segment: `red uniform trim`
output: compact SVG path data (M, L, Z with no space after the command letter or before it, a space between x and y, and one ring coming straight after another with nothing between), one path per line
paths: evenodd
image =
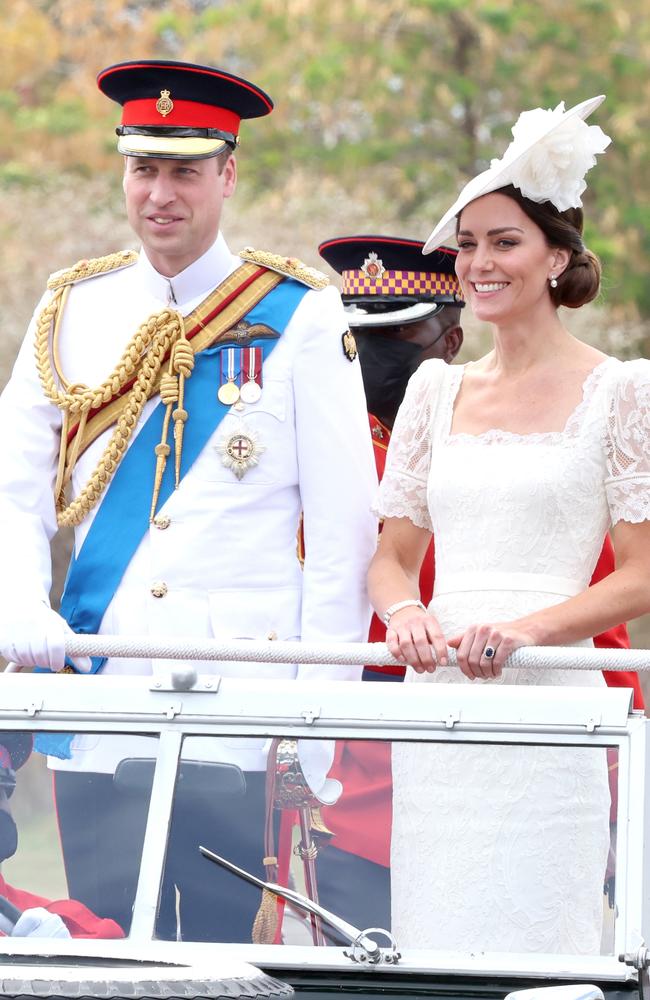
M631 688L634 692L634 707L642 710L645 706L639 675L633 671L603 671L603 675L608 686ZM618 648L630 648L630 642L626 624L621 624L610 629L594 638L594 645L599 649ZM615 556L611 539L607 536L600 556L592 577L590 586L597 583L615 570Z
M376 468L379 481L383 478L385 468L386 456L391 434L391 430L373 415L369 413L369 418ZM434 544L432 540L423 562L420 575L420 591L422 603L429 604L433 591L434 567L435 556L434 551ZM378 617L373 614L369 632L369 642L384 642L386 631L385 627ZM406 668L398 666L391 666L383 667L368 665L366 669L374 672L388 674L395 676L403 676Z

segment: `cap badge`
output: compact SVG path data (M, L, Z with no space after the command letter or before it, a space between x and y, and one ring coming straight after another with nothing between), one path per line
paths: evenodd
M174 104L170 97L170 90L163 89L159 98L156 103L156 110L162 117L166 117L174 109Z
M362 264L361 271L369 278L376 281L380 280L385 272L385 269L382 261L375 252L370 252L368 256Z
M244 424L240 424L233 433L223 436L218 446L222 462L225 467L231 469L237 479L241 480L247 471L258 464L260 455L267 449L260 442L257 434Z
M347 359L352 363L356 358L358 353L355 339L352 333L348 329L342 336L343 351Z

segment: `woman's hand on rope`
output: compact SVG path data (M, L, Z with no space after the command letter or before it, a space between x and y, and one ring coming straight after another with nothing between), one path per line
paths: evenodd
M418 607L407 607L392 614L386 633L386 643L390 652L397 660L412 667L418 673L433 673L437 666L447 665L448 661L447 643L436 618Z
M470 679L494 679L500 676L507 657L515 650L523 646L537 645L538 641L531 631L522 623L513 622L509 623L472 625L463 634L450 638L447 643L457 651L457 664L462 673Z

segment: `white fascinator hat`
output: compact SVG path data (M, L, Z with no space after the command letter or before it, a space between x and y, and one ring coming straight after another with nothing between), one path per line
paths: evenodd
M457 215L475 199L509 185L516 186L526 198L539 203L549 201L560 211L582 206L581 196L586 187L585 175L596 163L596 155L604 152L611 140L599 126L588 126L584 120L605 100L604 94L582 102L566 111L563 101L553 110L539 108L521 113L512 130L513 139L501 158L492 160L489 168L468 182L455 202L434 228L422 250L425 255L455 236Z

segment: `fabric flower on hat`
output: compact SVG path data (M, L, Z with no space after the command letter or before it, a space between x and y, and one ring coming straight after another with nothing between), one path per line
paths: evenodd
M522 113L513 129L513 140L501 159L492 160L490 167L467 183L454 203L435 226L424 246L423 253L430 253L454 234L460 213L473 200L510 185L518 187L524 196L538 203L549 201L560 211L581 207L581 194L586 189L585 173L596 164L595 154L604 152L611 140L599 127L588 127L584 121L604 100L603 94L578 103L566 112L563 101L554 110L536 109Z
M565 117L565 107L562 101L554 110L536 109L522 113L512 129L513 140L501 159L492 161L491 169L504 168L509 182L519 189L524 196L535 202L549 201L560 211L582 206L581 196L586 187L585 175L596 163L596 154L603 153L612 140L597 126L589 126L579 115ZM553 118L559 123L553 127Z

